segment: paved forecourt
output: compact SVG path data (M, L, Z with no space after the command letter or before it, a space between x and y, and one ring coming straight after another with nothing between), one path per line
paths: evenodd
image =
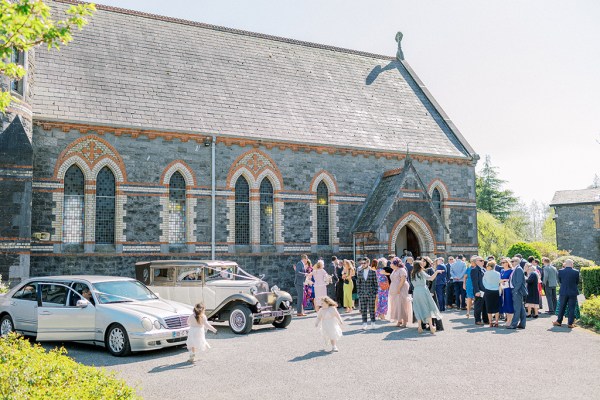
M444 313L445 331L431 335L427 333L419 335L416 328L399 329L386 322L378 322L374 330L362 332L360 316L357 312L342 316L346 323L338 354L323 351L323 342L314 326L315 314L294 320L288 329L278 330L268 326L258 327L246 336L233 335L227 325L217 324L218 335L206 334L212 349L201 355L195 365L187 363L187 351L181 347L137 354L124 358L112 357L102 349L84 345L65 344L71 357L84 364L108 367L136 388L145 399L177 399L192 398L231 399L318 399L334 395L342 399L503 399L524 398L547 399L599 399L600 395L597 372L600 368L600 335L578 328L571 330L551 327L552 316L543 315L536 320L529 320L525 331L512 331L501 328L475 327L472 319L463 318L464 312L451 311Z

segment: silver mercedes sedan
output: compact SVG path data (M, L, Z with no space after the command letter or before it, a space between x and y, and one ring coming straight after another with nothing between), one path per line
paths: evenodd
M5 335L12 331L36 337L37 341L72 341L90 343L106 347L110 353L116 356L124 356L133 351L142 351L185 344L189 328L187 321L193 310L191 306L176 302L161 299L141 282L131 278L104 276L53 276L47 277L31 278L21 283L0 297L0 335Z

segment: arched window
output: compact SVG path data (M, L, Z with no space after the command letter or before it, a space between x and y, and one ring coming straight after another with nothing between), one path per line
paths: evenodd
M182 175L177 170L171 177L169 183L169 234L168 236L169 244L184 244L186 240L185 218L186 212L186 183Z
M84 191L85 181L83 173L78 166L72 165L67 171L64 178L64 195L63 218L63 244L82 244L84 237Z
M105 166L99 172L96 179L96 210L95 233L95 238L96 244L114 244L115 240L115 177L111 170Z
M317 187L317 245L329 245L329 196L328 189L325 183L322 180Z
M440 192L437 188L435 188L432 193L432 200L434 209L441 215L442 215L442 198Z
M240 176L237 181L235 187L235 244L242 245L248 245L250 242L250 218L249 207L250 203L249 194L249 185L246 179L242 176Z
M274 232L273 187L269 179L265 178L261 183L260 188L260 241L261 245L271 245L274 241Z

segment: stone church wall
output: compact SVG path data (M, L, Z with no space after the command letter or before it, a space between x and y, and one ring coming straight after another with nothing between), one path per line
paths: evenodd
M558 249L569 250L573 256L579 256L600 263L600 204L575 204L571 205L554 205L556 213L556 223L557 243Z

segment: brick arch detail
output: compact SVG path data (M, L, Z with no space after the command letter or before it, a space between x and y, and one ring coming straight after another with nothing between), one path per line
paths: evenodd
M185 161L181 160L174 160L165 168L161 176L160 181L162 184L168 186L172 175L176 172L180 172L184 178L187 187L193 187L197 186L197 182L196 177L193 171Z
M64 181L64 178L67 171L72 165L77 165L81 170L84 175L85 182L95 180L95 176L92 171L88 163L84 159L77 155L74 155L69 157L64 160L59 164L57 162L57 168L55 168L55 178L61 181Z
M256 189L266 173L273 178L270 182L274 183L274 187L279 186L278 190L283 189L283 178L279 169L273 159L266 153L258 149L253 149L240 154L232 164L226 180L228 188L234 188L240 170L244 171L244 174L250 185L250 187Z
M325 170L321 170L316 174L311 181L310 186L310 192L316 193L318 185L323 180L327 186L330 195L334 194L338 192L338 188L337 183L333 175Z
M433 232L429 225L420 215L413 211L410 211L402 216L396 223L393 228L390 237L388 245L388 251L393 254L395 244L401 229L405 226L409 226L415 233L418 237L420 243L423 247L423 253L430 256L434 254L435 250L435 242Z
M273 186L274 191L281 191L283 188L283 183L278 175L274 173L272 169L266 169L257 177L255 181L256 189L259 189L262 183L263 179L269 179L269 180Z
M97 162L94 166L91 172L94 182L98 174L103 167L108 167L111 171L115 177L116 182L120 184L124 183L125 179L123 172L119 166L112 158L108 157L104 157Z
M437 188L442 196L442 200L446 200L450 197L450 193L447 186L446 185L441 179L437 178L433 180L429 183L428 189L428 193L430 197L432 196L434 189L436 189Z
M108 142L104 139L96 135L88 135L77 139L72 142L62 151L57 159L54 171L54 177L58 179L64 178L64 172L63 165L74 157L78 157L80 167L86 165L90 173L98 163L102 162L107 158L113 161L115 166L113 172L118 169L122 178L121 182L127 181L127 175L125 166L122 158L116 149ZM91 177L85 176L89 180L95 180L95 175L91 174Z

